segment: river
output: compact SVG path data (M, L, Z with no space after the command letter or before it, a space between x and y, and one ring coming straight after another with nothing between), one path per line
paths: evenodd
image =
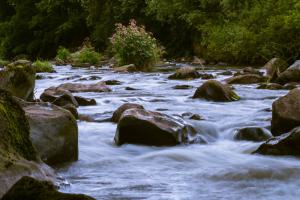
M141 199L154 200L196 200L200 199L211 200L242 200L246 199L269 200L295 200L300 198L300 160L292 157L276 157L255 155L251 154L261 143L234 141L234 134L237 129L248 126L270 127L271 114L270 109L273 101L280 96L284 95L289 91L281 90L257 90L255 85L235 85L235 90L241 97L240 101L224 103L195 99L191 98L195 90L206 80L177 81L166 79L172 72L148 73L115 73L108 69L92 70L58 66L56 66L57 73L49 74L41 74L47 78L36 81L36 97L40 95L46 88L68 82L85 83L94 83L100 80L87 81L80 81L78 76L82 77L99 76L102 80L116 80L121 81L122 85L110 86L113 92L105 93L79 93L78 95L96 99L97 106L80 107L78 110L80 114L92 115L99 120L104 122L97 123L78 121L79 131L79 161L56 168L58 174L66 180L60 190L64 192L77 193L83 193L100 200L116 199L121 200ZM116 124L105 122L117 108L127 102L142 104L148 110L163 112L170 115L180 115L187 112L201 115L205 120L200 121L188 120L209 140L208 144L181 145L173 147L151 147L136 145L124 145L120 147L116 146L113 139L115 134ZM176 90L171 87L182 84L187 84L195 87L187 90ZM215 74L223 70L206 70L205 72ZM218 75L217 80L223 80L229 76ZM125 90L126 87L131 87L138 90ZM69 81L64 79L72 77Z

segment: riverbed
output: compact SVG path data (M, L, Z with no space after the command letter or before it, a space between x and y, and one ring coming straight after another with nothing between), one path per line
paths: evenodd
M121 85L110 86L113 92L103 93L78 93L82 97L94 98L97 102L96 106L79 107L78 113L95 117L99 122L90 122L78 121L79 133L79 161L57 167L57 172L65 181L60 190L65 192L86 194L100 200L118 199L177 200L191 200L195 199L216 200L242 200L246 199L269 200L297 200L300 195L300 160L292 157L276 157L255 155L251 154L261 143L234 141L234 135L237 129L252 126L256 126L269 128L272 115L271 109L273 101L279 97L287 94L288 90L256 90L257 85L234 85L235 91L241 97L240 101L224 103L195 99L191 98L196 90L205 80L199 79L187 81L168 80L168 76L173 72L135 73L116 73L107 68L91 70L66 66L55 66L57 73L43 73L44 79L37 80L35 93L38 98L44 89L64 83L95 83L100 81L113 80L121 81ZM186 120L195 126L198 131L206 137L208 144L181 145L173 147L153 147L137 145L124 145L119 147L114 144L114 137L117 125L107 121L118 107L127 102L141 104L148 110L157 111L171 115L178 116L188 112L200 115L204 120L199 121L191 120ZM174 85L192 85L193 88L185 90L174 90ZM203 72L216 75L225 70L208 69ZM97 76L101 80L81 80L92 76ZM230 76L218 75L216 79L222 81ZM137 90L126 90L127 86Z

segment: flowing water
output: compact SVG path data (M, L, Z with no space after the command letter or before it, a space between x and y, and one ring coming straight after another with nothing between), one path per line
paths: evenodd
M57 168L58 172L69 184L60 188L63 192L78 193L83 193L98 199L113 199L186 200L195 199L216 200L220 199L233 200L255 199L260 200L296 200L300 198L300 160L292 157L275 157L254 155L250 154L261 144L250 142L240 142L232 140L237 129L247 126L270 127L271 114L270 109L273 101L280 96L286 95L287 91L257 90L255 85L238 85L234 86L237 93L241 96L242 100L228 103L219 103L191 98L196 88L205 81L200 79L189 81L176 81L166 79L170 73L143 73L125 74L115 73L107 69L98 70L74 69L67 67L55 67L58 73L52 74L43 74L47 78L37 81L36 96L40 95L44 89L67 82L94 83L100 81L79 81L80 77L100 76L104 80L119 80L123 84L115 86L110 86L113 91L109 93L79 93L78 95L96 99L97 106L80 107L78 110L80 114L87 114L105 122L96 123L78 121L79 131L79 161ZM118 107L127 102L142 104L148 110L159 111L171 115L180 115L187 112L201 115L205 120L201 121L190 121L210 142L206 144L180 145L173 147L152 147L132 145L115 146L113 139L117 125L106 121ZM195 87L187 90L175 90L171 87L180 84L187 84ZM207 73L215 74L223 70L208 70ZM138 89L133 91L125 90L125 86ZM222 80L228 77L219 75L217 79Z

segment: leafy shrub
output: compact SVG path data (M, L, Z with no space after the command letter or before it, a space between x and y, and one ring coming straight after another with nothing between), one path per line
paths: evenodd
M2 67L8 64L9 62L5 60L0 59L0 67Z
M151 33L146 32L144 26L138 27L135 20L131 20L127 27L121 24L116 24L116 32L110 39L112 45L112 49L115 54L115 56L119 65L124 65L133 64L138 68L136 69L142 70L149 69L152 65L156 63L162 55L163 51L161 47L157 43L156 39L152 37Z
M47 72L51 73L56 71L54 70L52 64L48 61L44 61L38 60L36 61L32 64L34 68L37 73L43 72Z
M101 54L95 51L93 47L90 47L84 46L82 49L76 52L71 54L71 58L72 62L76 65L88 64L97 65L100 63L101 59Z
M63 47L59 47L58 51L57 49L57 54L56 59L61 61L66 62L70 60L71 56L71 54L69 50Z

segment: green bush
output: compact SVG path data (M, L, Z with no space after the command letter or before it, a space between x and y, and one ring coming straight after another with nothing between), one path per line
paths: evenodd
M124 65L133 64L140 70L144 70L148 69L159 60L162 55L163 51L161 47L157 43L156 39L152 37L151 33L146 32L144 27L140 27L136 24L135 20L131 20L129 25L127 27L121 24L116 24L116 32L110 39L112 45L112 49L119 65Z
M0 67L3 67L9 63L8 61L0 59Z
M70 60L71 56L71 54L69 50L63 47L59 47L58 51L57 49L57 54L56 59L60 61L67 62Z
M71 59L73 64L78 65L86 64L97 65L100 63L102 57L101 54L95 51L94 48L90 47L88 47L84 46L82 49L76 52L71 54Z
M36 61L32 64L34 68L37 73L46 72L51 73L56 71L54 70L52 64L48 61L44 61L38 60Z

